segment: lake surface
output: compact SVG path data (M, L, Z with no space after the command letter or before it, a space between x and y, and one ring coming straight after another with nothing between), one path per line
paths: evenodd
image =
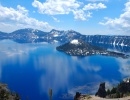
M67 55L61 52L56 51L55 47L57 46L53 44L38 43L34 44L21 44L8 40L3 40L1 41L0 42L0 82L7 83L9 88L11 91L18 92L21 98L21 100L49 100L48 92L50 88L53 90L53 100L73 100L73 97L77 91L83 93L95 94L95 93L98 89L100 83L102 82L106 82L106 87L109 88L115 85L120 82L123 78L130 76L130 59L117 58L113 57L103 56L98 55L94 56L84 57L75 57Z

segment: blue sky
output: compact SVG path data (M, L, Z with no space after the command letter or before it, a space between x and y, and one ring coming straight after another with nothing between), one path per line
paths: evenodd
M51 29L66 30L74 30L79 32L83 34L93 35L94 34L115 35L130 35L130 0L0 0L0 31L9 32L11 32L18 29L25 28L31 28L38 29L44 31L50 31Z

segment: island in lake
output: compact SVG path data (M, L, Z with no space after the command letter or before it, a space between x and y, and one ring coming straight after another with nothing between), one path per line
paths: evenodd
M79 40L75 39L67 43L57 47L55 48L59 51L64 52L69 55L74 56L85 56L98 55L111 56L118 57L127 58L130 56L122 53L112 51L108 51L107 49L99 47L83 41L84 40Z

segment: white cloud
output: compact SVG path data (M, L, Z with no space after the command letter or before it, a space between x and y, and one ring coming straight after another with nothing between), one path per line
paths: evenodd
M108 26L109 28L113 29L117 32L121 32L125 34L129 34L130 32L130 0L125 4L124 14L123 12L119 17L120 18L114 18L114 19L106 17L104 19L107 21L103 22L99 22L99 24Z
M55 22L59 22L61 21L56 18L52 16L52 17Z
M86 20L91 17L91 14L93 13L87 12L89 13L85 13L83 10L79 9L81 10L73 11L74 17L76 19L82 20Z
M29 17L28 14L29 11L25 8L19 5L18 4L17 9L4 7L5 6L0 5L0 24L1 22L0 26L0 30L1 29L5 31L12 31L16 29L23 28L28 28L26 27L30 28L34 28L48 31L52 28L47 22L40 21L34 18ZM7 28L8 26L8 30Z
M85 5L83 9L84 10L90 10L103 9L107 8L104 4L100 3L96 4L98 3L90 3L86 5Z
M107 7L105 5L101 3L97 4L93 3L95 4L89 4L84 6L84 9L83 7L84 3L82 2L80 2L76 0L46 0L46 2L41 3L40 1L36 0L34 0L34 2L32 4L33 7L38 8L39 13L43 14L52 15L64 14L68 14L73 13L74 17L74 19L79 20L88 20L88 18L90 18L92 13L87 10L102 9ZM55 20L54 17L53 19Z
M87 0L85 1L92 2L108 2L108 0Z
M71 11L80 7L80 2L78 2L75 0L46 0L46 2L42 3L40 1L36 0L33 0L35 1L31 4L35 7L38 8L39 12L43 14L55 15L58 14L69 14L70 12Z

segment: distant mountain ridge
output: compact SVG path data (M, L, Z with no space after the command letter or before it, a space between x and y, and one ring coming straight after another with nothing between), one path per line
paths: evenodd
M40 42L55 43L57 42L62 44L67 43L72 40L77 39L79 39L89 43L95 45L102 47L104 47L117 48L121 50L123 46L125 52L126 51L130 51L130 36L117 36L113 35L115 36L101 35L84 35L80 33L73 30L63 31L53 29L49 32L44 32L36 29L26 28L27 29L23 29L17 30L11 33L7 33L7 34L3 32L0 32L0 38L1 40L6 39L10 39L16 42L21 43L35 43Z
M61 31L53 29L49 32L44 32L36 29L27 28L25 29L16 30L16 31L10 33L0 32L0 37L1 37L0 39L10 39L16 42L21 43L32 43L43 42L54 43L56 42L65 43L71 40L80 37L78 36L82 36L81 34L75 31L71 30L65 31Z

